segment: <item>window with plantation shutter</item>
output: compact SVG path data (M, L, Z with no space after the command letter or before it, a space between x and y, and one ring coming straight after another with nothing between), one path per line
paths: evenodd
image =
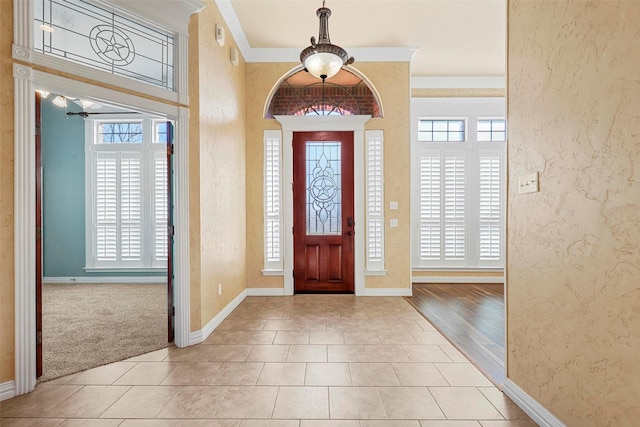
M281 183L282 176L281 141L282 137L280 131L264 131L264 243L264 271L280 271L283 269L282 245L282 238Z
M366 215L366 246L367 250L366 255L366 268L368 272L380 271L384 271L384 205L383 182L383 131L379 130L366 131L366 198L367 202Z
M87 235L86 270L135 269L167 269L168 251L167 228L168 210L166 141L157 140L163 133L157 128L165 123L148 119L125 121L87 120Z
M470 115L462 119L464 108L458 108L453 100L449 100L444 104L440 101L431 101L434 112L443 105L455 113L455 118L441 117L427 118L415 117L414 152L413 168L414 192L412 207L414 231L412 249L412 268L417 269L504 268L504 228L505 214L504 195L506 136L506 125L503 117L486 118ZM455 124L455 130L468 128L463 141L456 137L448 140L444 137L425 137L427 131L443 123L448 124L447 132L451 133L451 123ZM476 108L473 101L462 107Z

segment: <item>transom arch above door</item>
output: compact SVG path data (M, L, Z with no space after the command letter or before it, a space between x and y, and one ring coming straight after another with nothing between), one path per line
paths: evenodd
M367 115L374 118L383 118L383 108L379 96L372 83L361 73L352 67L341 69L339 73L332 77L323 81L311 75L301 65L294 68L283 76L273 87L267 99L264 111L264 117L270 119L280 116L323 116L338 115L342 116L359 115Z

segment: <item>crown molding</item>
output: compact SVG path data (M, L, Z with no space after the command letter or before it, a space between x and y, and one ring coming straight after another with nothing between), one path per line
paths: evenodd
M415 76L411 78L411 87L419 89L505 89L505 76Z
M184 34L188 34L188 28L190 16L195 13L199 13L206 5L201 0L156 0L152 1L144 0L89 0L94 4L130 13L138 17L142 17L153 22L161 25L167 29Z

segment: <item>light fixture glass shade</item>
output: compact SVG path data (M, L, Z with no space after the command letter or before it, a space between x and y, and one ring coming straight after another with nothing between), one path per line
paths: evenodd
M305 68L314 76L318 78L330 78L337 74L340 70L343 64L343 59L333 53L325 52L318 52L307 57L304 61Z
M41 98L45 99L49 96L50 92L44 90L38 89L35 91L38 92L41 96Z

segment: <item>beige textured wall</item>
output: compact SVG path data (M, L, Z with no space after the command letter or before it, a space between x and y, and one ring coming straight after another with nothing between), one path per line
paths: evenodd
M13 172L14 168L13 127L13 85L11 51L13 25L12 21L13 15L12 1L0 1L0 151L2 155L0 159L0 384L14 379L14 332L15 328L14 317L14 223L13 219L14 199L14 188Z
M384 129L384 181L385 219L385 268L388 273L384 276L369 276L365 278L365 287L370 288L405 288L411 285L410 193L410 64L401 62L377 63L357 63L357 68L370 80L377 90L384 108L384 118L371 119L366 125L366 129ZM398 219L399 228L390 228L388 221L392 218ZM389 201L397 201L400 209L391 211L389 207Z
M246 70L247 118L247 168L246 172L247 194L247 287L280 288L284 286L283 276L263 276L262 272L264 259L263 198L263 164L264 160L263 145L263 130L282 129L275 119L265 120L263 112L268 97L271 90L279 79L297 65L292 63L249 63Z
M387 219L385 242L387 276L366 276L365 286L384 288L408 287L410 283L409 187L410 173L410 140L409 127L410 99L408 63L355 63L355 67L369 79L378 91L383 104L385 117L381 119L372 119L366 124L366 129L383 129L385 140L385 182L386 218L399 218L400 228L389 228ZM247 287L283 287L283 277L262 276L263 262L263 130L268 129L281 129L277 121L263 119L263 112L269 93L280 78L298 64L251 63L247 65L247 261ZM388 211L388 201L398 201L400 209L396 211Z
M640 2L636 1L508 1L508 90L509 156L507 304L508 310L508 377L569 426L637 426L640 421L640 180L640 34ZM522 195L514 194L518 175L540 170L540 192Z
M207 0L205 9L192 21L190 37L198 40L191 40L190 55L194 56L191 66L191 131L190 180L190 215L192 279L192 319L191 330L201 329L233 299L246 288L246 186L245 175L246 165L245 126L246 122L245 91L245 63L235 67L230 62L230 48L235 44L227 27L227 39L223 48L217 45L213 36L215 23L224 24L223 19L213 0ZM223 284L223 296L218 296L218 283Z

